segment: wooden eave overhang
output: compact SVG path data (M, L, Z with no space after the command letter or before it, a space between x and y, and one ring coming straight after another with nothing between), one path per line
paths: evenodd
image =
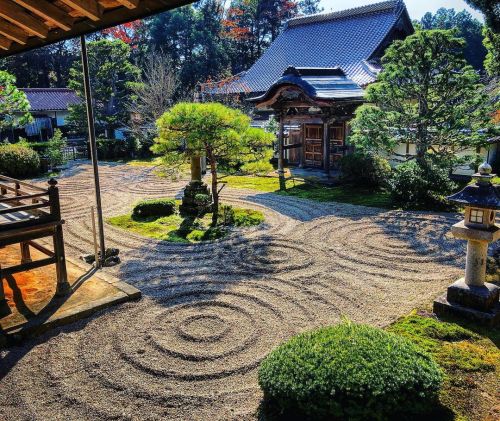
M97 31L128 22L146 17L192 3L195 0L0 0L0 57L6 57L54 43Z

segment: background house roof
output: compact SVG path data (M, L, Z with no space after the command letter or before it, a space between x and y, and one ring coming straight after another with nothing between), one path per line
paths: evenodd
M404 34L412 33L413 29L404 2L400 0L393 0L337 12L300 17L289 21L284 31L272 44L256 63L238 79L230 81L227 85L215 89L220 93L261 93L267 91L289 66L302 67L341 68L348 78L362 87L374 81L380 68L376 62L370 62L379 52L394 30L399 30Z
M25 93L31 106L31 111L61 111L68 110L69 106L72 105L80 104L82 101L72 89L64 88L21 88L20 90Z

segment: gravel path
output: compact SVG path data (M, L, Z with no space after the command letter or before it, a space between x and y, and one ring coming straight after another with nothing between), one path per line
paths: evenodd
M461 273L465 245L451 238L449 228L457 219L456 215L390 211L336 203L321 203L253 191L224 189L223 200L232 204L260 209L267 215L264 225L213 243L194 245L162 243L106 226L107 245L120 248L123 264L108 271L141 289L144 297L140 302L126 304L0 353L0 420L160 420L255 419L261 396L256 380L258 364L268 352L291 335L313 327L337 322L343 314L356 321L382 326L420 305L427 304ZM101 176L105 217L127 212L132 203L141 198L178 195L185 183L158 179L150 169L118 165L101 165ZM60 182L68 254L75 256L91 251L89 206L92 200L91 168L87 163L72 168Z

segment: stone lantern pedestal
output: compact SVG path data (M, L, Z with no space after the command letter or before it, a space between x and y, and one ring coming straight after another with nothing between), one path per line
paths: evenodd
M457 238L467 240L467 252L465 276L448 287L447 293L434 301L434 312L439 315L452 315L461 316L486 325L500 325L500 288L493 284L485 282L487 255L489 243L496 241L500 238L500 227L496 223L496 210L500 208L500 196L496 186L491 184L491 168L488 164L484 164L479 167L479 172L472 177L477 179L476 184L467 186L460 192L448 197L449 201L465 205L465 219L452 227L452 235Z

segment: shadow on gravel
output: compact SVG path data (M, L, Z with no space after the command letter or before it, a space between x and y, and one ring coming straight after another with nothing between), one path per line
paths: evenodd
M331 216L345 219L347 224L368 218L387 235L388 241L394 240L400 243L404 243L414 252L423 256L432 255L436 262L455 267L459 265L465 254L466 242L454 239L451 235L451 226L461 220L463 216L453 213L443 213L415 211L399 211L334 202L318 202L292 197L280 196L271 192L246 196L245 199L254 203L265 206L283 215L302 222L309 222L315 219ZM370 233L367 233L366 244L370 245ZM380 244L373 244L374 249ZM331 232L333 238L336 232Z

